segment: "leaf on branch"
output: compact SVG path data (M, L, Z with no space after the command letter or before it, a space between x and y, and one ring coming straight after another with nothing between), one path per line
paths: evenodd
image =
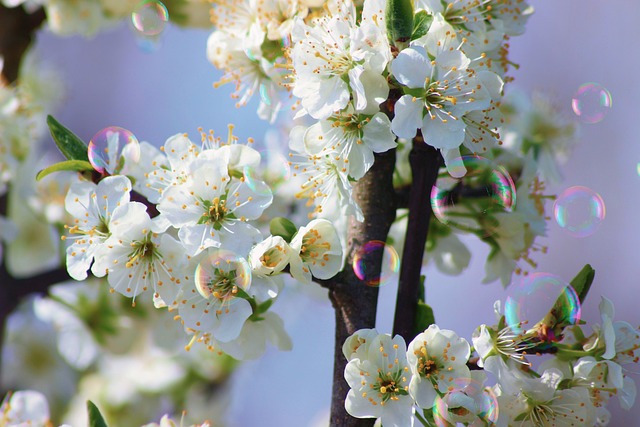
M54 118L50 114L47 117L47 123L53 139L61 153L69 160L80 160L88 162L87 146L81 139L68 129L61 124Z
M425 331L430 325L435 324L435 317L433 311L431 307L421 300L419 300L417 304L416 316L414 324L414 330L413 335L415 336Z
M60 162L52 165L38 172L36 176L36 180L38 181L50 174L55 172L64 171L78 171L76 172L92 171L94 170L92 166L89 162L80 160L68 160L66 161Z
M426 35L433 21L433 16L423 10L416 14L414 18L413 29L411 36L412 41L420 38Z
M573 288L578 296L581 303L585 303L584 302L592 284L595 276L595 270L588 264L583 267L583 268L571 281L570 283Z
M270 225L270 233L275 236L279 236L283 238L287 243L290 243L297 230L296 226L292 222L286 218L282 217L276 217L271 220Z
M87 401L87 405L89 417L89 427L108 427L106 423L99 410L95 404L89 400Z

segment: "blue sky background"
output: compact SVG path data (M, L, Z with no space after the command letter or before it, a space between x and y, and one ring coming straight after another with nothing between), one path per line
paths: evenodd
M521 66L512 85L526 91L537 90L548 92L570 113L571 96L582 83L594 81L606 86L612 95L614 107L601 123L582 126L580 141L564 170L565 182L553 189L557 193L572 185L584 185L600 193L606 204L606 219L595 235L582 239L571 238L551 223L548 237L540 242L550 247L548 255L538 256L539 270L570 278L587 262L596 269L596 281L582 313L586 321L599 322L597 306L603 294L616 304L616 319L626 320L636 326L640 324L640 271L638 214L640 207L640 179L637 168L640 161L640 83L639 79L640 3L635 0L531 1L536 9L525 35L511 40L512 60ZM86 140L105 126L116 125L130 129L141 139L159 145L176 132L196 133L199 126L225 135L227 123L237 123L236 134L242 139L252 136L259 141L270 126L256 117L255 103L238 110L228 96L232 88L213 89L211 84L221 76L205 59L206 31L167 28L161 49L152 54L142 52L126 24L88 40L74 37L61 39L45 32L39 35L38 48L43 58L58 69L67 83L67 97L56 117ZM260 360L246 363L235 376L229 419L231 426L309 426L329 408L332 373L333 311L321 288L314 288L305 297L286 293L274 307L283 316L294 343L293 353L270 351ZM499 284L482 285L486 247L467 239L474 252L471 267L460 277L442 276L435 268L427 270L427 300L434 308L438 324L468 338L478 324L493 322L493 301L507 296ZM378 330L390 332L395 288L392 284L381 289ZM619 410L617 402L611 402L612 426L633 426L640 417L640 403L630 412ZM633 376L640 383L640 373Z

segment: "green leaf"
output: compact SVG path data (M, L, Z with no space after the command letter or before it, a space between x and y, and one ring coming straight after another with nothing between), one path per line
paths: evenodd
M420 38L426 35L433 21L433 16L423 10L416 14L414 18L413 29L411 36L412 41Z
M270 225L270 233L275 236L279 236L283 238L287 243L290 243L297 230L296 226L292 222L286 218L282 217L276 217L271 220Z
M82 160L88 162L87 146L81 139L68 129L61 124L49 114L47 117L47 122L51 134L60 152L69 160Z
M391 44L401 50L408 45L412 35L414 26L414 13L413 0L388 0L385 13L388 38Z
M595 270L588 264L583 267L583 268L571 281L570 283L573 288L578 296L581 303L585 303L584 302L592 284L595 276Z
M108 427L106 423L99 410L93 402L87 400L87 405L89 417L89 427Z
M414 337L420 333L424 332L430 325L435 324L435 317L433 311L431 307L421 300L419 300L417 304L416 317L414 323Z
M76 171L80 172L87 171L92 171L94 170L92 166L88 161L78 160L69 160L61 162L52 165L38 172L36 176L36 180L38 181L50 174L55 172L64 171Z

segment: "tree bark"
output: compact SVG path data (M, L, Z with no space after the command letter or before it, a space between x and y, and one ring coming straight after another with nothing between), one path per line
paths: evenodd
M344 270L334 279L329 287L329 296L335 310L336 328L335 338L333 384L330 426L335 427L361 427L373 425L374 419L355 419L346 412L344 402L349 389L344 377L344 371L347 361L342 352L342 346L347 337L359 329L375 327L378 293L378 287L368 286L356 276L351 266L355 254L368 242L373 240L386 241L389 230L395 218L396 207L392 178L395 165L395 149L381 154L376 154L375 163L365 176L354 185L353 195L363 212L365 220L361 223L351 219L348 234L348 252ZM369 254L365 261L371 270L371 276L379 276L382 259L382 251L376 251Z

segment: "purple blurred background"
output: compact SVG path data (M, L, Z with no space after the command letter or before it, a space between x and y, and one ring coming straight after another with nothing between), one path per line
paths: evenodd
M549 254L538 256L540 270L570 279L587 262L596 269L596 280L582 313L588 322L599 322L597 307L602 294L615 302L617 320L626 320L636 326L640 324L640 260L635 240L639 238L640 180L637 169L640 159L640 139L636 133L640 119L640 83L634 80L640 67L639 40L640 1L565 0L531 2L536 9L524 36L511 39L511 60L521 65L513 85L527 92L536 89L550 93L570 113L571 96L581 84L595 80L611 92L614 106L601 123L582 126L580 141L564 169L565 182L551 189L555 194L572 185L584 185L600 193L606 204L606 219L596 234L579 240L564 234L556 224L550 224L548 237L540 242L549 247ZM101 128L114 124L130 129L141 139L159 145L178 131L196 134L199 126L225 135L227 123L237 123L236 134L243 140L250 135L260 140L269 126L255 116L255 102L239 110L229 98L230 88L213 89L211 84L221 76L205 58L206 31L168 28L163 35L163 46L155 53L143 53L127 25L122 25L89 41L79 38L58 38L42 32L37 42L41 57L58 69L67 84L67 97L56 117L87 141ZM245 363L235 377L229 419L231 426L311 426L328 412L332 375L333 311L319 286L309 297L284 295L274 307L285 319L286 326L294 341L294 352L269 351L261 360ZM427 302L433 306L439 327L451 329L468 338L478 324L494 322L493 301L507 297L500 284L481 285L487 248L467 238L474 254L470 268L459 277L447 277L432 268L427 270ZM390 333L395 286L381 288L378 330ZM622 411L614 400L609 407L613 414L610 426L639 426L640 403L631 411ZM640 383L640 373L631 377Z

